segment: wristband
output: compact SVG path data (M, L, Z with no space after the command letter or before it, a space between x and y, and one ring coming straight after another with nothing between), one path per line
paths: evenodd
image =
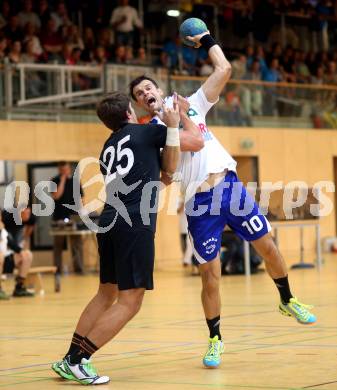
M200 40L200 42L203 48L208 52L210 48L217 44L213 37L209 34L205 34Z
M179 129L177 128L167 127L166 146L176 147L181 145L180 144Z

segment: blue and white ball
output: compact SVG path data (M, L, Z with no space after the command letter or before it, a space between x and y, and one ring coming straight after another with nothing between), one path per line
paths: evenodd
M193 47L195 46L195 43L185 38L188 36L193 36L206 32L208 29L206 24L201 19L197 18L188 18L181 24L179 30L180 36L184 44Z

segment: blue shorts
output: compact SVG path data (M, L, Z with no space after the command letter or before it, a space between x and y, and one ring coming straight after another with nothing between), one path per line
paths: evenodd
M261 213L255 201L238 178L235 172L229 171L222 182L207 192L202 192L198 193L186 203L185 207L188 223L188 228L194 254L199 263L204 263L212 260L216 258L220 250L222 232L227 224L238 236L247 241L255 241L271 231L271 227L267 219Z

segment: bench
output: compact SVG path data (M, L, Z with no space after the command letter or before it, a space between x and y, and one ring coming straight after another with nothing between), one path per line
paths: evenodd
M44 295L45 291L43 287L43 285L42 274L49 273L55 274L58 267L54 266L39 266L37 267L31 267L29 270L25 283L26 286L33 286L37 294ZM17 274L17 270L15 270L14 274Z

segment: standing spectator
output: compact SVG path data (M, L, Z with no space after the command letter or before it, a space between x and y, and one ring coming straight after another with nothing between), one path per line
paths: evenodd
M58 31L62 26L66 25L66 26L71 24L70 18L69 18L67 9L65 4L64 1L59 1L56 7L56 11L51 14L52 19L55 21L55 31Z
M263 71L262 70L262 75L263 81L272 82L277 82L282 81L282 75L280 71L280 69L279 62L277 58L273 58L270 63L270 66Z
M61 53L62 49L63 42L61 37L59 33L56 31L56 27L55 20L51 18L47 23L45 31L43 32L41 37L41 41L43 48L47 54L48 60L58 60L59 58L59 54Z
M75 202L73 190L74 184L75 179L73 176L70 164L66 162L60 162L58 165L59 175L53 178L52 180L57 186L57 191L51 194L55 202L55 209L52 218L54 223L61 224L70 219L74 212L63 205L68 204L74 205ZM80 236L70 236L71 249L72 253L73 263L75 273L82 274L84 273L83 264L83 248L82 241ZM62 273L62 253L65 240L65 236L54 236L54 265L56 265L58 274ZM75 185L79 185L76 182ZM81 194L82 196L82 189Z
M324 68L321 64L320 66L318 66L314 75L312 76L311 77L311 83L317 85L323 85L325 80Z
M129 0L120 0L120 5L114 9L111 16L110 23L112 27L116 32L116 45L129 45L133 46L134 32L134 28L136 27L140 29L143 27L142 22L138 15L138 11L133 7L129 6Z
M51 17L51 13L49 8L48 1L46 0L41 0L39 1L38 14L41 24L42 31L43 30L44 30L48 22Z
M237 59L232 62L232 78L236 80L239 80L243 78L247 71L247 59L245 55L243 54L241 54Z
M11 43L15 41L21 41L23 37L23 34L20 28L19 23L18 16L16 15L12 15L9 20L9 22L5 27L3 30L4 36L8 39L9 43Z
M96 45L96 41L94 33L92 28L90 27L86 27L84 28L83 37L83 43L86 50L90 50L91 51L95 49Z
M42 54L43 50L42 49L41 43L39 38L36 34L36 29L33 23L29 22L28 22L25 27L25 33L23 41L24 45L25 44L29 41L31 41L33 46L32 50L34 54L38 57Z
M38 31L41 27L41 22L38 16L35 12L32 11L33 6L32 4L32 0L24 0L24 9L18 15L19 24L22 29L26 26L27 23L31 23Z
M4 28L7 24L8 21L10 17L10 6L9 1L5 0L2 4L2 7L0 15L0 30Z

